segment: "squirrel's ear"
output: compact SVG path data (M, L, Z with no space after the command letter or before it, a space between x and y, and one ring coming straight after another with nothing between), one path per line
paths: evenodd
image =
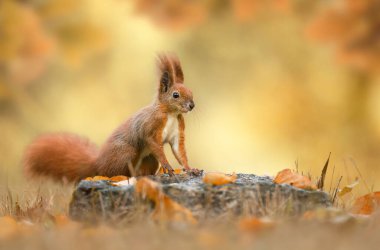
M174 80L173 73L173 68L167 55L163 54L159 54L157 60L157 66L159 70L160 78L160 84L159 88L161 93L167 92L169 88L173 85Z
M175 82L178 83L183 83L184 81L184 76L180 62L179 58L177 56L173 56L172 59L174 71L175 77Z

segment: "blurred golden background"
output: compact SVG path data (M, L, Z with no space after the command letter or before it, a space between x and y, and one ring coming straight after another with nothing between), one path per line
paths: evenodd
M344 182L350 182L358 175L357 166L370 188L380 188L380 182L376 181L380 176L380 86L379 81L380 57L380 0L317 0L313 1L291 0L103 0L1 0L0 7L0 183L24 183L20 161L25 147L37 135L48 132L68 131L87 136L100 146L119 124L139 109L150 103L155 94L157 82L154 56L161 51L170 51L179 54L185 74L185 82L193 91L196 104L195 110L186 116L187 126L187 145L190 165L201 169L274 175L278 171L286 167L294 168L297 161L300 170L318 176L328 155L332 151L331 167L335 165L335 178L344 174ZM176 166L174 158L169 161Z

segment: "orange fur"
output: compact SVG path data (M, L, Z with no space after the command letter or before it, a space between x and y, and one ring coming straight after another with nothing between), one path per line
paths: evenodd
M33 176L36 175L50 176L56 180L62 180L75 181L79 179L94 175L96 174L92 166L95 161L98 154L97 147L84 138L82 138L76 135L65 133L67 134L54 134L44 135L36 139L27 149L24 158L24 169L27 175Z
M103 146L99 150L86 139L70 134L53 134L40 137L29 146L24 157L24 168L27 174L50 176L57 180L67 179L69 181L75 181L88 176L98 175L109 176L124 175L128 176L153 174L158 170L159 164L172 175L173 171L164 153L164 143L169 143L177 160L185 169L189 169L184 142L185 138L184 131L185 127L183 114L195 108L191 91L183 85L184 75L178 58L174 55L162 55L158 57L157 63L160 75L158 94L155 102L139 111L114 131ZM169 129L174 131L167 131Z

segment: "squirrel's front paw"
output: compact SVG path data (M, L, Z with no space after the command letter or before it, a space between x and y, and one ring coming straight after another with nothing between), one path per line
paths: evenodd
M184 168L184 170L187 174L195 176L199 176L202 175L203 171L204 170L200 170L196 168L192 168L188 167L189 168Z
M172 167L168 164L164 164L166 165L162 165L163 171L164 173L168 173L171 177L172 176L174 175L174 171Z

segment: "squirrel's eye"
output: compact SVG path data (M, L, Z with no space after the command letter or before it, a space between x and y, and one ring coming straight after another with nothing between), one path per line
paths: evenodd
M173 92L173 98L179 98L180 96L178 92Z

